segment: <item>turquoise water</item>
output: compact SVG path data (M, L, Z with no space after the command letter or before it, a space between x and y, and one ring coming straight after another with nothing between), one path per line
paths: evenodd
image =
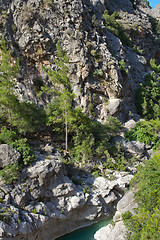
M100 229L100 228L105 226L108 225L111 221L111 219L107 220L104 220L98 223L92 225L88 227L85 227L81 229L75 231L71 233L65 235L56 239L57 240L95 240L94 237L95 232Z

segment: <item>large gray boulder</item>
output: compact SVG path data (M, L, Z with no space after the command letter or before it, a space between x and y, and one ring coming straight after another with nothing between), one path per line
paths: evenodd
M125 235L127 230L123 223L122 216L122 214L128 211L134 212L135 210L138 206L135 200L134 195L134 191L129 190L124 196L118 203L117 206L117 210L113 218L114 225L110 224L105 227L104 227L97 231L94 237L97 240L125 240Z
M21 156L19 152L14 149L9 145L5 144L1 144L0 147L0 168L3 168L8 165L16 163L18 160L19 162L19 160Z

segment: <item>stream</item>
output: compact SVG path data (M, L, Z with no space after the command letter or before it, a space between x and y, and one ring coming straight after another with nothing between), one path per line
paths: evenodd
M94 224L90 226L79 229L72 232L56 239L57 240L95 240L94 237L95 232L100 229L100 228L105 226L109 224L110 223L112 219L107 219L109 220L104 220L100 222Z

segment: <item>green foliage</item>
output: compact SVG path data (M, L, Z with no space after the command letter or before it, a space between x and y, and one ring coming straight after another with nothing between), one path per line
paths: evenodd
M43 80L39 77L35 78L33 81L34 86L34 90L36 93L40 93L38 92L40 91L42 86L43 86Z
M150 17L149 20L152 26L152 29L153 33L158 34L159 36L160 32L160 23L156 18L152 17Z
M37 214L37 212L35 208L32 210L32 213Z
M145 82L144 84L140 84L140 86L136 91L135 95L136 103L137 110L140 115L147 119L155 118L159 117L160 113L159 107L160 101L160 95L159 80L156 76L155 73L152 72L145 77Z
M1 127L0 136L0 142L3 143L10 144L14 141L15 141L17 137L17 133L15 131L11 131L9 130L5 127L3 127L2 129Z
M156 65L156 60L154 59L150 59L150 65L152 70L156 72L154 73L158 73L156 74L160 75L160 63L159 66L157 63Z
M143 143L148 144L153 144L153 148L156 149L160 147L160 141L158 136L160 129L160 121L159 119L155 119L157 120L143 121L137 122L135 127L130 130L131 131L125 132L125 138L130 141L137 140Z
M94 58L96 62L97 61L100 60L102 58L102 54L101 51L97 50L99 49L94 50L96 49L92 49L90 53Z
M19 152L21 153L24 165L26 165L31 164L34 160L35 158L33 150L32 150L27 142L27 140L28 139L25 138L21 139L15 140L15 142L11 143L11 146Z
M132 43L127 34L125 31L125 30L121 21L117 20L119 18L119 14L116 12L115 12L111 15L109 15L107 10L106 9L103 15L104 19L105 17L106 23L106 27L108 30L109 31L120 39L124 45L131 46L132 44Z
M154 157L150 159L145 161L144 166L140 165L136 174L132 181L132 185L136 186L138 189L138 191L136 193L136 198L141 207L151 212L158 206L160 207L160 160L160 156L159 152L153 156Z
M5 182L6 184L10 184L15 181L16 181L19 175L20 167L17 162L16 164L11 165L7 165L7 166L3 168L5 169L0 170L0 175Z
M27 139L25 138L20 138L15 131L11 131L9 130L5 127L3 127L2 129L1 127L0 137L0 141L1 143L5 143L10 145L19 152L21 153L23 162L25 166L26 165L29 164L34 161L34 154L33 150L32 150L27 142Z
M83 192L84 194L88 193L89 194L91 190L90 189L88 185L84 185L83 188Z
M18 129L18 131L22 133L33 132L38 129L40 125L44 124L45 118L45 114L43 110L41 109L37 109L34 104L26 102L27 101L19 101L14 91L15 85L16 87L16 83L15 79L19 70L19 60L15 60L11 58L10 52L8 46L5 41L3 37L2 38L0 42L1 59L0 68L0 110L1 112L0 119L2 119ZM15 62L14 64L10 62Z
M7 208L9 207L2 207L0 211L1 211L0 214L0 220L8 224L9 224L11 220L10 213L9 211L11 210Z
M121 71L121 73L123 77L127 77L129 72L129 70L125 67L125 63L122 59L120 62L119 60L119 64Z
M103 71L101 69L97 69L93 72L93 76L98 79L99 79L103 77Z
M135 52L139 55L143 55L143 49L139 49L139 47L137 46L135 46L132 48L134 52Z
M132 185L139 189L136 193L136 198L139 207L136 214L131 214L130 212L126 212L123 216L123 220L125 224L129 231L127 239L136 240L146 240L144 239L158 240L160 235L160 224L159 226L160 220L160 155L158 152L152 159L145 161L144 166L140 165L137 172L134 177L132 181Z

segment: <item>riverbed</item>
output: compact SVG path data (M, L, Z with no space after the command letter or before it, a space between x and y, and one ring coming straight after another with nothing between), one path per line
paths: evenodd
M104 220L102 221L87 227L82 228L70 233L56 239L57 240L95 240L94 237L95 232L100 229L100 228L105 226L109 224L110 223L112 219L108 219L110 220Z

